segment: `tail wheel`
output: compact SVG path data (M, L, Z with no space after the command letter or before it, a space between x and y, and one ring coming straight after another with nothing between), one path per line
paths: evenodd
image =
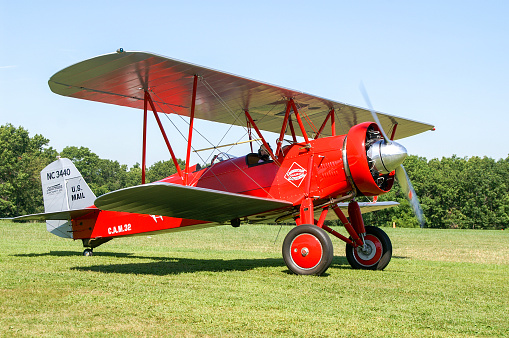
M390 240L386 233L379 228L371 226L366 226L366 236L364 237L365 247L360 246L355 248L347 243L346 248L346 256L349 263L354 269L359 269L382 270L389 264L392 256L392 245Z
M301 275L322 275L329 267L333 258L333 246L330 238L324 230L314 225L301 225L292 229L287 235L283 243L282 252L284 260L287 266L293 273Z
M88 248L84 250L83 255L84 256L93 256L93 250L90 248Z

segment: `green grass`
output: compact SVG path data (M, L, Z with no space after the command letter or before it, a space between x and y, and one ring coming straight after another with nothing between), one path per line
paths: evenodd
M182 337L221 336L400 336L468 337L473 336L509 336L509 231L438 230L428 229L383 229L390 235L394 248L393 259L385 271L361 271L351 269L344 256L344 243L334 239L336 257L325 276L297 276L289 273L281 257L281 244L290 227L284 227L274 245L279 226L244 225L237 229L228 226L180 233L117 239L97 248L93 257L83 257L81 243L62 239L47 233L43 224L16 224L0 220L0 336L178 336Z

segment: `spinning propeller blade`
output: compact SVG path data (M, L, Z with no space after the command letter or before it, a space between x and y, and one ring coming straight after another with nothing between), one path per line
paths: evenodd
M402 164L401 164L395 168L395 176L405 196L409 201L421 228L425 228L425 222L423 212L412 184ZM395 142L392 142L387 136L379 120L375 110L373 108L366 90L362 82L360 85L360 90L363 96L375 122L378 126L381 133L385 141L385 145L390 147L389 145L399 145ZM398 157L395 162L402 163L401 154L398 154ZM390 151L388 147L385 156L387 158ZM383 162L382 155L382 150L380 150L380 157ZM406 149L405 151L405 157L406 155Z
M401 188L403 193L410 203L414 213L418 221L421 228L425 228L425 222L423 212L420 204L414 189L403 165L401 165L396 169L395 174L396 178Z
M390 143L391 141L390 140L385 133L385 132L379 120L375 110L373 108L370 100L366 90L362 82L360 84L360 90L369 109L375 122L378 126L381 133L385 141L385 143Z

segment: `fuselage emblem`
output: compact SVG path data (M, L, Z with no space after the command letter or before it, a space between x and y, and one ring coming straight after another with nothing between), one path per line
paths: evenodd
M296 187L300 186L304 180L307 174L307 170L302 167L298 163L294 162L284 176L284 178Z

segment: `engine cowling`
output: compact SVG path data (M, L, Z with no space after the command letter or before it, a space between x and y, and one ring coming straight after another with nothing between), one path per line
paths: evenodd
M354 126L349 131L346 138L343 151L344 162L347 162L345 168L347 175L360 194L367 196L374 196L386 193L392 188L394 181L394 170L403 162L407 155L406 149L401 145L395 142L385 142L376 123L370 122L366 122Z

